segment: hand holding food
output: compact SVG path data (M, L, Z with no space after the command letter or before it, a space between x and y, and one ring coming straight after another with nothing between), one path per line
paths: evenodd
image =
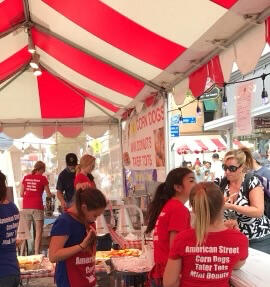
M92 227L91 226L86 236L82 242L80 243L80 247L83 249L85 249L89 247L92 247L94 244L96 240L96 232L94 228Z

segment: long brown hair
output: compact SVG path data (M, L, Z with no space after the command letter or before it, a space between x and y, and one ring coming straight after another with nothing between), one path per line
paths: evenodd
M205 238L209 225L213 223L217 218L220 214L223 207L224 203L223 195L220 189L215 183L209 182L202 182L195 185L192 189L189 198L190 204L195 215L194 227L196 235L197 245L201 245Z
M150 233L154 228L158 217L162 209L169 199L170 199L175 196L176 192L174 188L174 185L182 185L184 177L192 172L190 169L181 167L180 168L176 168L170 171L166 178L166 181L158 186L153 199L149 206L149 208L147 218L147 223L148 221L147 228L145 232L146 233Z
M6 199L7 193L6 181L6 177L0 170L0 203L1 203Z
M84 216L82 210L82 206L84 203L89 211L106 207L107 203L106 199L104 195L100 190L93 188L87 188L85 189L79 189L76 191L75 200L77 210L80 218L84 218Z
M32 170L32 174L34 174L39 171L42 171L42 169L45 173L46 167L45 163L41 161L37 161L34 166L34 169Z

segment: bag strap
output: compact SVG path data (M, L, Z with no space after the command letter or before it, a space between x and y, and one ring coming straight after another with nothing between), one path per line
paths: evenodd
M254 172L252 171L248 171L250 172L246 173L243 184L243 192L246 193L244 194L248 196L249 192L249 183L251 179L254 175Z
M219 185L219 186L223 194L225 192L225 188L229 182L227 178L228 177L224 177L220 180Z

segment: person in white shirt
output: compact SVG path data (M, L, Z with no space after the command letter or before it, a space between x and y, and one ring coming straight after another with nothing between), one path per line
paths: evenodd
M215 152L212 156L212 162L210 171L210 175L213 182L216 178L222 178L224 175L224 171L222 167L222 163L219 158L219 155L216 153Z

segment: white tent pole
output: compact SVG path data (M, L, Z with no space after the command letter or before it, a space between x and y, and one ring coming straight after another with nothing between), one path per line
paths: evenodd
M164 123L165 141L165 174L169 174L168 173L170 169L170 159L171 155L170 148L170 126L168 113L169 107L168 109L169 102L168 95L169 94L165 93L164 100Z
M123 130L122 132L122 119L120 119L118 126L119 135L120 141L120 153L121 157L122 171L122 175L123 191L123 196L124 198L126 194L125 191L126 184L125 183L125 177L126 177L124 164L123 157L123 149L122 134Z

